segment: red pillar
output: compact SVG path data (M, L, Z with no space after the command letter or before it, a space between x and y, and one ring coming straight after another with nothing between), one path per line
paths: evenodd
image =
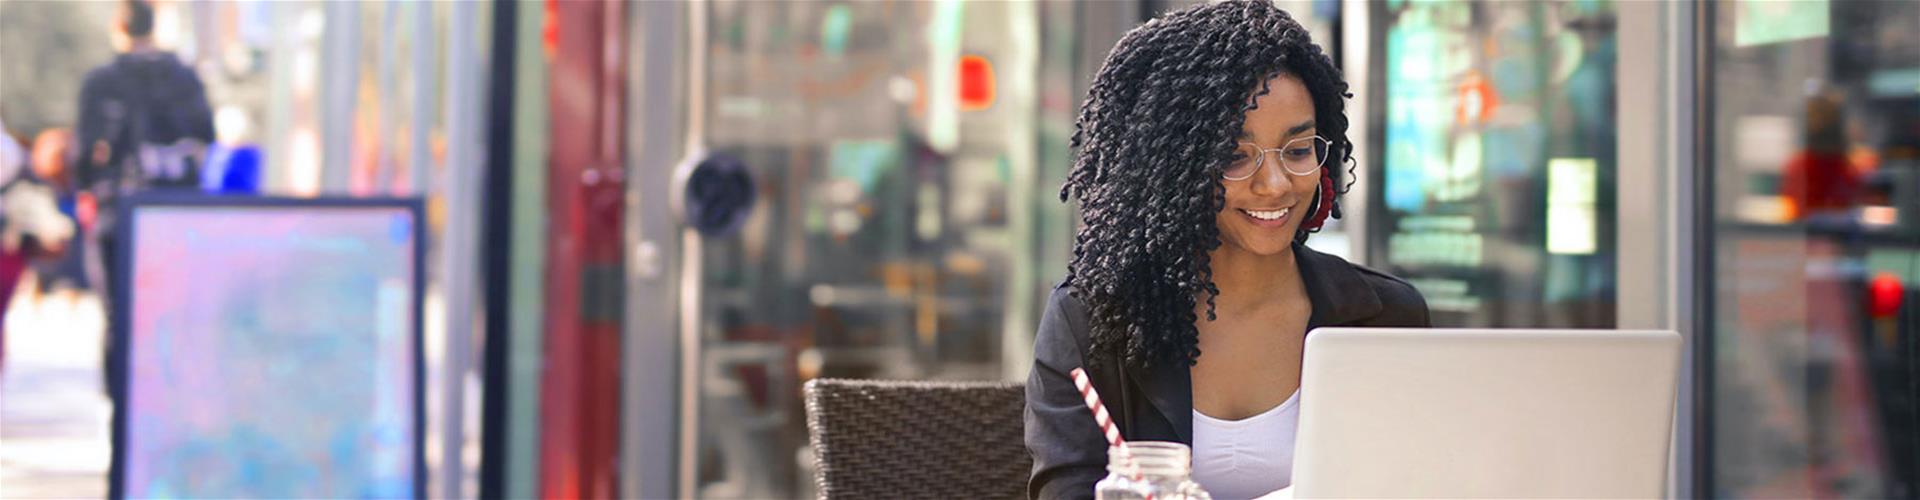
M541 398L541 496L545 498L614 498L618 496L620 332L623 274L621 268L624 198L622 131L624 116L624 11L618 1L546 1L548 55L551 59L549 87L550 125L546 333Z

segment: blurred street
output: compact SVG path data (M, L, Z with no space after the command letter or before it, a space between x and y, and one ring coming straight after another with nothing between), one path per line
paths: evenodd
M104 320L99 300L91 294L58 293L44 296L18 295L6 318L6 363L0 377L0 498L98 498L106 495L105 477L110 456L110 404L101 389L100 356Z

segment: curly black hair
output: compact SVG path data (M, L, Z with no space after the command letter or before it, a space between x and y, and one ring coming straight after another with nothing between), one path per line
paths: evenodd
M1129 366L1145 368L1164 363L1194 364L1199 356L1195 303L1204 292L1209 320L1215 319L1214 298L1220 293L1212 278L1209 253L1221 245L1215 216L1224 206L1223 167L1232 159L1246 114L1267 91L1265 82L1283 73L1298 78L1310 94L1319 134L1329 140L1332 160L1323 170L1336 187L1333 203L1332 215L1339 218L1338 195L1348 191L1352 160L1343 100L1351 96L1337 66L1290 15L1265 0L1244 0L1199 5L1163 15L1128 32L1113 48L1091 85L1070 144L1078 156L1060 194L1063 202L1077 197L1084 222L1077 234L1066 284L1073 286L1072 295L1089 305L1093 363L1115 355ZM1304 242L1311 229L1302 228L1294 240Z

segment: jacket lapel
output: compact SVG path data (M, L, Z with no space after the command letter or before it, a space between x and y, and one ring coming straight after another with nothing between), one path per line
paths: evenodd
M1351 264L1339 258L1315 251L1302 244L1292 246L1306 291L1312 303L1312 311L1308 331L1322 326L1347 325L1379 314L1383 308L1378 296ZM1190 366L1170 366L1162 364L1147 370L1123 368L1134 387L1142 388L1148 401L1172 426L1180 443L1192 444L1192 393Z
M1191 445L1192 404L1190 367L1183 364L1172 366L1160 364L1146 371L1130 368L1124 368L1134 385L1143 389L1149 402L1171 425L1179 442Z
M1381 300L1368 283L1351 264L1340 258L1315 251L1303 244L1296 243L1293 247L1306 291L1312 304L1312 313L1308 326L1308 331L1323 326L1348 325L1380 314L1383 309Z

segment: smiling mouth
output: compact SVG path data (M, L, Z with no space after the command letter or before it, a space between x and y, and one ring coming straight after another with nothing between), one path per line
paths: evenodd
M1278 221L1284 219L1291 209L1289 208L1284 208L1277 210L1251 210L1241 209L1241 211L1256 220L1263 221Z

